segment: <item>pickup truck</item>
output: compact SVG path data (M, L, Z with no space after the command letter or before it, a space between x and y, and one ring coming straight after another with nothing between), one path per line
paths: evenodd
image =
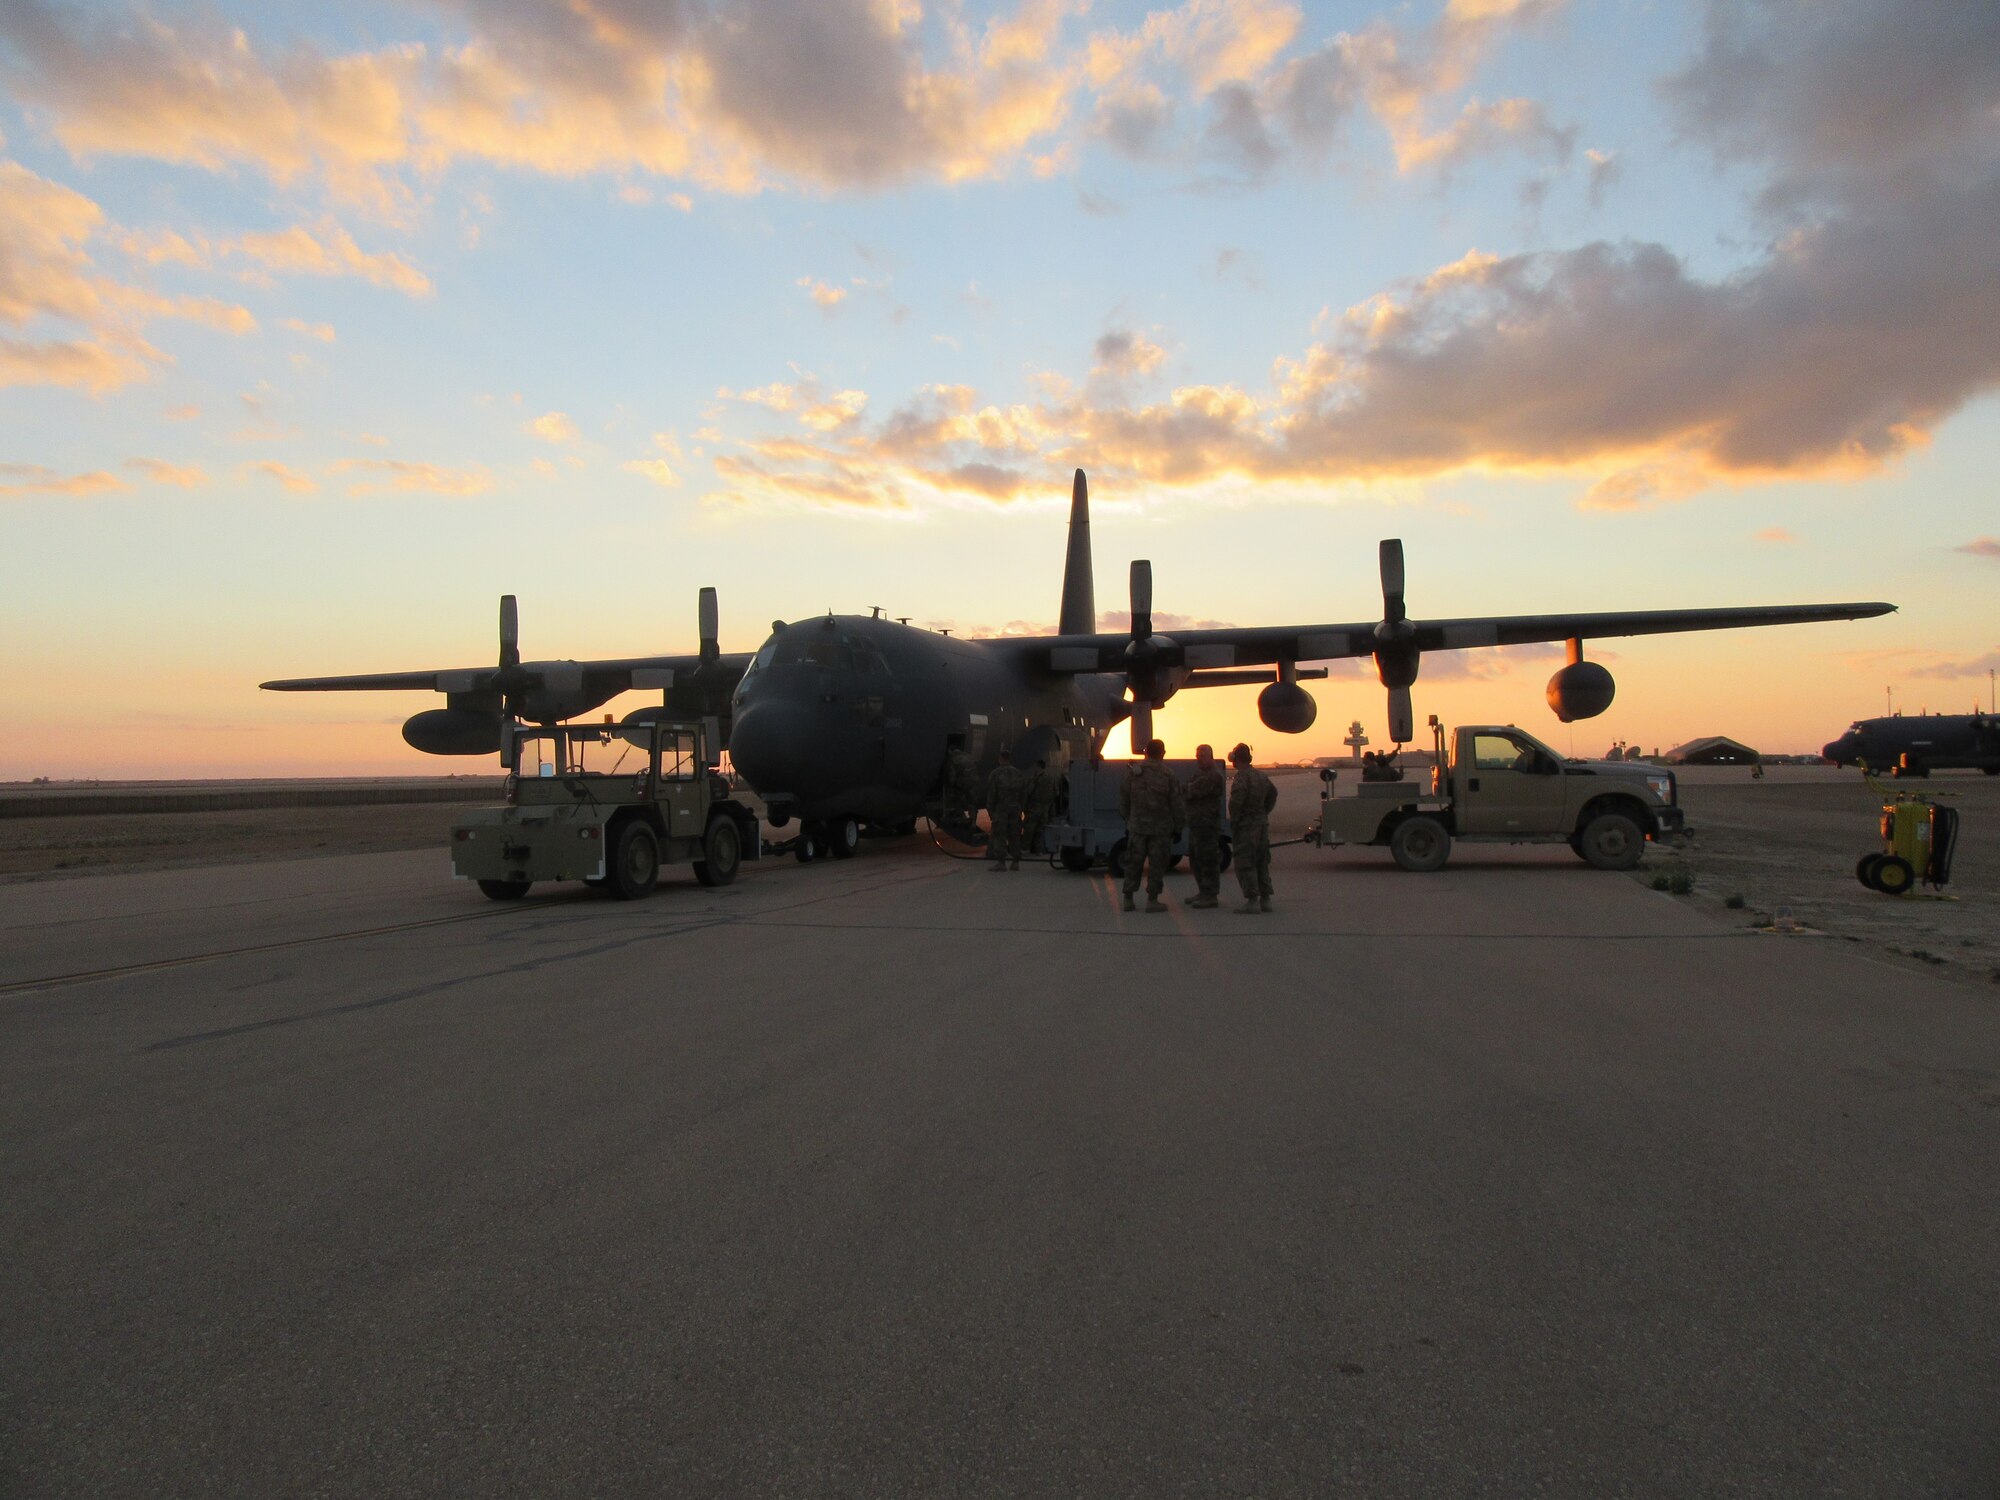
M1433 716L1435 765L1416 780L1364 780L1342 787L1337 772L1324 771L1320 819L1308 836L1325 848L1348 844L1386 846L1399 866L1410 871L1433 872L1447 863L1453 839L1478 843L1567 843L1583 859L1599 869L1628 870L1640 862L1646 842L1674 838L1686 830L1673 773L1661 767L1633 762L1570 760L1515 726L1460 726L1449 735Z

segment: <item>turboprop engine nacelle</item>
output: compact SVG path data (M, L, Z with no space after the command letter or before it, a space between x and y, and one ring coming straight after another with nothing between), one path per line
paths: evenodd
M463 708L443 708L418 713L404 722L402 732L405 741L420 752L438 755L485 755L498 753L500 746L501 717L499 713Z
M1277 681L1264 688L1258 696L1258 712L1263 723L1274 731L1287 734L1301 734L1315 722L1317 711L1316 702L1308 691L1295 682Z
M1574 659L1548 679L1546 698L1549 706L1558 719L1565 723L1601 715L1612 703L1615 692L1615 682L1608 670L1598 663Z

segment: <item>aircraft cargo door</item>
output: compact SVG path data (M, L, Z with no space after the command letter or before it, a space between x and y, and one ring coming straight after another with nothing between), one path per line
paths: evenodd
M1472 736L1472 766L1466 769L1466 793L1458 822L1463 834L1490 836L1545 834L1557 827L1563 810L1564 782L1560 766L1535 745L1500 733L1483 733Z

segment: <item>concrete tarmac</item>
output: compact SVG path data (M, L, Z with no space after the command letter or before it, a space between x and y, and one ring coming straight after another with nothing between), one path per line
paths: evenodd
M1990 1495L1999 1492L2000 1015L1991 992L1883 964L1835 940L1752 935L1558 851L1458 851L1446 872L1414 878L1375 855L1280 849L1274 915L1187 911L1179 875L1165 916L1123 915L1105 878L950 861L919 839L867 844L853 862L762 861L721 892L670 869L654 898L628 906L561 888L503 907L448 879L441 849L0 887L0 1216L9 1269L0 1297L0 1494L19 1495L553 1494ZM1310 780L1286 777L1281 829L1309 817Z

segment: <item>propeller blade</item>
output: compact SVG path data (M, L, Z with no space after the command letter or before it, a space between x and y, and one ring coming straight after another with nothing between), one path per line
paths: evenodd
M1141 699L1133 705L1130 716L1131 750L1134 755L1143 755L1152 738L1152 704Z
M504 668L518 665L520 661L518 642L518 609L515 595L502 595L500 603L499 624L500 650L499 665Z
M1378 560L1383 592L1385 622L1400 622L1406 617L1404 604L1405 572L1402 542L1398 539L1384 539L1379 543Z
M1130 564L1129 595L1132 634L1135 640L1143 641L1152 635L1152 573L1150 560L1135 560Z
M1414 738L1414 721L1411 694L1408 686L1390 688L1388 692L1389 732L1391 741L1398 746L1410 743Z
M712 661L719 655L719 610L717 590L713 587L701 587L698 597L699 652L704 663Z

